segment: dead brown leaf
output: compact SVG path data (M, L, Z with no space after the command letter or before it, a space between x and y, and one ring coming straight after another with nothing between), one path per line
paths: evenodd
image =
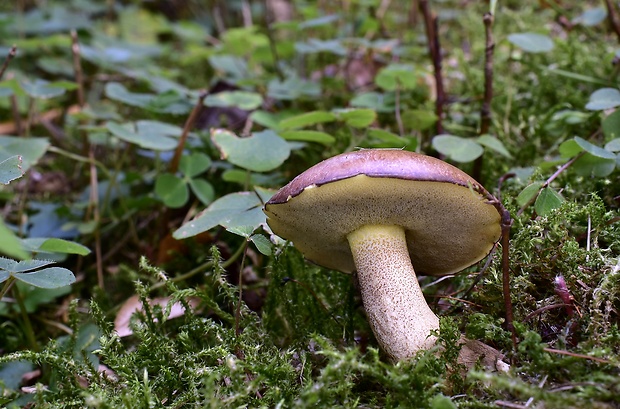
M119 311L114 322L116 332L117 332L120 337L124 337L134 334L129 325L131 317L134 313L144 311L143 305L138 296L139 295L134 295L125 302ZM182 303L177 302L172 305L170 313L167 320L179 317L185 314L185 309ZM171 297L159 297L148 300L150 307L158 305L164 309L171 300ZM187 302L194 311L199 306L199 299L196 297L187 298Z

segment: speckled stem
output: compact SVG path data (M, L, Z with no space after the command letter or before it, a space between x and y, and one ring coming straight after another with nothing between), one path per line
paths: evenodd
M430 335L431 330L439 330L439 320L425 301L409 256L403 227L390 225L368 225L355 230L347 236L356 266L363 302L372 329L380 345L394 362L411 357L418 351L433 348L437 338Z

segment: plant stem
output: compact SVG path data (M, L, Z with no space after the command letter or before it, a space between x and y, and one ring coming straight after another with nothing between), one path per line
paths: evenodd
M0 69L0 78L1 80L10 62L16 55L16 53L17 49L15 45L13 45L6 57L4 62L1 68Z
M493 96L493 58L495 45L492 32L494 17L491 13L488 12L483 15L483 20L485 28L485 36L486 40L485 53L485 64L484 69L485 83L484 98L480 114L481 120L480 131L480 135L488 134L491 121L491 103Z
M518 216L522 214L525 209L534 202L540 193L544 188L548 187L550 183L569 167L577 160L583 156L587 152L583 151L578 154L572 158L558 169L555 173L548 178L539 189L536 195L535 195L525 204L519 209L516 215Z
M12 287L12 291L21 313L24 325L25 334L32 350L39 351L39 347L37 343L29 316L22 297L17 285Z
M419 6L423 15L425 24L429 53L433 64L436 89L436 114L437 118L436 131L437 134L443 134L443 129L442 121L443 113L443 106L446 100L442 75L442 61L441 50L437 30L438 24L436 15L429 10L428 0L420 0Z
M491 121L491 103L493 96L493 58L495 45L492 33L494 18L493 14L488 12L483 15L483 20L485 28L485 59L484 72L485 80L484 97L480 114L480 128L479 135L484 135L489 133ZM475 160L473 167L472 176L475 180L480 180L481 176L483 160L483 154Z
M516 353L517 347L517 341L516 332L513 321L514 321L512 301L511 298L509 250L510 246L510 229L512 225L512 219L509 212L502 206L502 235L501 239L502 249L502 278L504 302L506 325L511 334L514 350Z
M245 242L243 246L243 254L239 268L238 277L238 285L239 291L238 300L235 313L235 334L238 336L240 333L241 308L243 293L243 271L247 254L247 250L249 241L249 237Z
M102 171L107 178L111 180L112 179L110 174L102 163L93 158L89 158L69 152L54 146L48 146L47 151L55 153L69 158L77 161L90 164L91 163L95 164L100 171Z
M274 69L275 73L280 81L284 81L285 77L280 67L280 62L279 55L277 49L273 31L271 27L270 9L269 2L266 0L264 2L265 11L266 10L264 18L265 30L269 43L271 52L274 62Z
M15 281L14 277L10 276L5 283L0 291L0 301L6 295L15 282Z
M618 18L618 14L611 0L605 0L605 4L607 9L608 18L611 25L619 40L620 42L620 19Z
M97 169L94 162L94 150L89 148L90 168L90 185L91 191L89 208L90 206L93 212L92 216L95 223L94 237L95 239L95 246L96 266L98 282L99 287L103 290L105 286L103 274L102 256L101 243L100 216Z
M198 99L194 107L185 123L181 136L178 143L172 160L171 161L169 171L173 174L177 172L179 164L185 145L188 135L194 124L197 118L199 113L201 112L204 100L208 94L208 91L202 89L199 93Z
M83 108L85 104L84 90L83 77L83 72L81 66L80 49L76 30L71 30L72 48L71 46L73 57L73 67L74 69L76 82L78 87L77 90L78 103L81 108Z

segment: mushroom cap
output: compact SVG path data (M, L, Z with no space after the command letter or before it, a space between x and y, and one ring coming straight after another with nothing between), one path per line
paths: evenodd
M267 202L264 209L268 224L274 233L290 241L310 260L320 265L345 272L353 272L355 267L347 238L348 234L364 225L397 225L404 227L408 247L414 270L429 275L442 275L457 272L477 262L486 256L501 236L501 216L494 204L497 200L470 176L452 165L435 158L407 151L392 149L367 149L338 155L321 162L302 173L281 189Z

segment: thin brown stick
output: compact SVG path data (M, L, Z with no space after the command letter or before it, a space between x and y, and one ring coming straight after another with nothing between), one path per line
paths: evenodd
M501 240L502 248L502 278L506 325L508 330L510 331L514 350L517 351L517 340L516 331L514 326L513 309L511 297L510 276L509 251L510 241L510 230L512 223L512 219L508 210L507 210L499 203L502 216L502 226L501 224L502 234Z
M550 183L554 180L564 171L569 167L577 160L583 156L587 152L582 151L567 162L563 165L552 175L546 180L540 188L537 194L533 196L530 200L519 209L517 213L517 216L521 215L525 209L533 203L544 188L548 187Z
M15 94L10 95L11 110L13 118L13 122L8 124L0 124L0 133L5 135L14 133L19 136L23 135L23 125L19 110L19 106L17 98ZM6 126L12 126L12 131L6 131L2 129Z
M405 135L404 127L401 115L400 93L400 87L398 84L397 87L395 91L395 117L398 127L399 131L399 135L402 137L406 136Z
M239 290L237 303L235 311L235 332L236 336L239 336L241 332L240 324L241 318L241 306L243 302L243 271L245 267L245 261L247 257L247 254L249 239L245 241L244 247L243 254L239 268L238 279L238 286Z
M16 55L17 48L14 44L9 51L9 52L1 68L0 69L0 78L1 80L10 62Z
M73 67L74 69L76 82L78 87L77 90L78 102L79 106L83 108L85 105L84 89L83 80L83 73L81 65L81 61L80 48L79 44L76 30L71 30L72 46L71 48L73 56Z
M180 161L185 145L188 135L194 124L202 108L204 100L209 93L205 90L201 90L199 94L197 102L185 123L184 127L173 157L170 164L170 172L174 174L177 172Z
M485 28L485 36L486 40L485 51L485 60L484 71L485 81L484 98L481 109L481 115L480 135L488 134L491 121L491 103L493 96L493 65L494 49L495 45L492 32L494 17L489 11L483 15L483 20Z
M552 353L579 358L586 359L602 363L609 364L613 364L613 362L609 360L603 358L593 357L588 355L575 353L568 351L564 350L560 350L549 348L543 348L543 351L550 353Z
M506 401L500 400L496 400L494 403L499 406L506 408L513 409L526 409L529 407L522 404L518 404Z
M280 61L279 54L277 49L275 36L271 25L274 18L274 11L270 9L274 6L268 0L264 0L265 13L264 14L264 20L265 32L267 36L273 60L274 70L277 76L280 81L284 81L285 76L280 66Z
M607 9L609 21L613 29L617 36L619 41L620 41L620 20L618 16L618 14L611 0L605 0L606 7Z
M484 71L485 81L484 96L480 113L480 126L479 135L484 135L489 133L491 121L491 103L493 96L493 63L494 49L495 45L492 32L494 17L492 13L488 12L483 15L483 21L485 28L485 60ZM475 161L473 166L472 177L478 181L481 177L483 162L483 157L481 154Z
M528 314L523 320L523 322L527 322L528 321L535 316L540 314L545 311L553 309L563 308L567 306L569 306L569 304L559 303L561 304L555 304L549 305L539 308L536 310Z
M92 216L96 226L94 231L95 243L95 251L98 285L103 291L104 287L103 266L102 259L100 221L99 201L98 192L98 186L97 167L95 164L94 150L92 148L89 150L90 168L90 187L91 189L90 202L89 206L92 206Z
M250 27L253 25L251 7L249 0L242 0L241 8L244 28L245 27Z
M506 326L511 334L514 349L516 352L517 346L517 339L516 332L513 321L513 307L511 298L509 248L510 244L510 231L513 221L509 211L503 205L500 200L494 197L479 185L477 192L487 197L488 203L493 205L497 210L501 218L501 234L502 258L501 266L502 270L502 285L504 300Z
M471 306L479 308L483 308L483 306L467 300L462 298L455 297L448 295L439 295L435 294L433 295L427 295L427 297L434 298L451 300L471 305Z
M424 18L429 52L434 68L434 74L436 89L436 113L437 119L436 130L437 134L443 134L443 128L442 119L443 115L443 107L446 100L443 82L442 71L442 62L441 49L437 31L438 25L437 16L431 12L428 4L428 0L420 0L419 5L422 14Z

